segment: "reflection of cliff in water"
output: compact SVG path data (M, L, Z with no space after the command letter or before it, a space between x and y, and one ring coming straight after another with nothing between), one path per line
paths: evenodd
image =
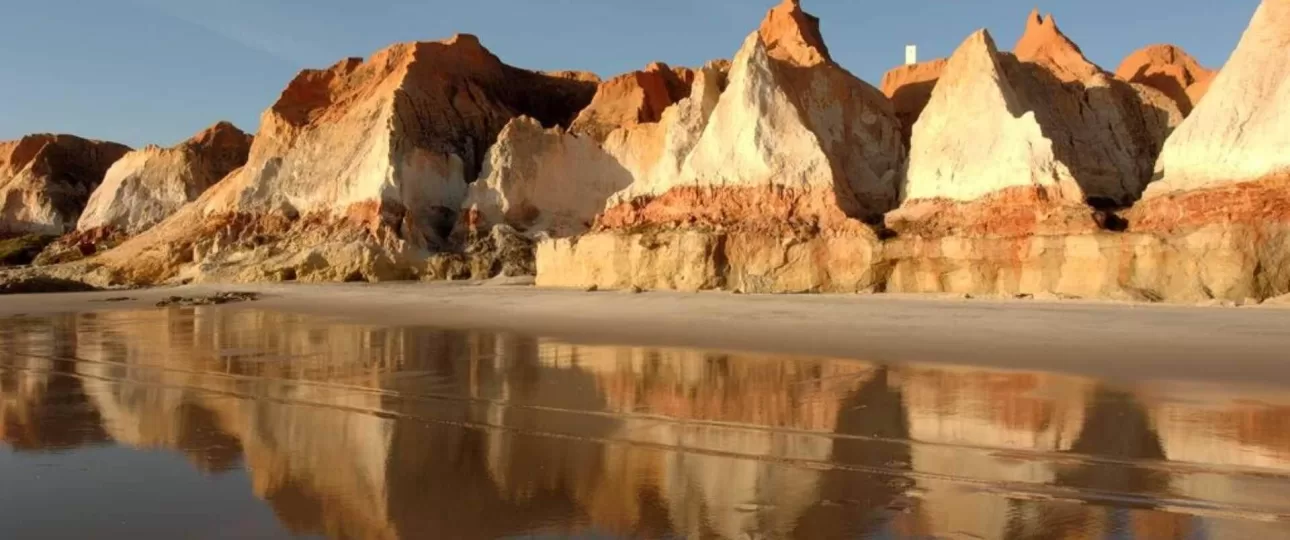
M1001 538L1101 537L1178 538L1205 534L1267 535L1269 525L1199 525L1198 518L1157 508L1152 498L1179 496L1258 505L1286 499L1289 407L1236 403L1220 394L1197 403L1198 390L1161 386L1128 390L1073 376L926 366L886 367L855 361L646 348L581 346L493 333L366 327L259 311L201 308L85 315L7 325L0 332L0 437L16 449L62 448L111 440L130 447L179 450L205 473L246 466L255 491L294 532L365 538L497 537L534 532L590 532L639 537L862 537L875 534ZM1168 459L1213 466L1257 467L1282 477L1197 472L1167 467Z
M73 358L75 353L75 318L70 315L40 320L19 318L7 320L0 328L0 441L20 450L59 449L108 442L101 425L98 411L84 399L80 380L69 375L75 365L64 360Z
M694 534L730 537L757 531L791 532L801 515L820 500L822 472L784 465L782 459L828 463L835 443L829 436L844 421L838 407L876 371L863 363L699 354L685 351L575 347L524 338L487 334L303 324L295 317L252 311L197 310L88 314L60 331L76 345L66 352L77 397L100 416L91 422L120 445L184 451L202 471L221 471L244 460L257 495L269 502L291 530L350 537L500 536L538 529L589 530L631 535ZM898 408L883 413L899 420Z

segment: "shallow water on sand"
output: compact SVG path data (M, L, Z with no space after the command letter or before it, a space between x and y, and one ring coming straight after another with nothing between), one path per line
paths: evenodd
M265 538L303 536L341 538L494 538L579 536L593 538L1165 538L1290 538L1290 388L1169 381L1118 383L1071 375L938 365L881 365L856 360L579 344L503 333L372 326L238 306L148 310L0 319L0 538Z

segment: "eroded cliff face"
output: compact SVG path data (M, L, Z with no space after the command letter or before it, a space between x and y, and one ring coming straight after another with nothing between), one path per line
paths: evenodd
M1115 75L1123 80L1152 87L1162 92L1175 102L1184 115L1189 114L1204 96L1217 72L1204 67L1192 56L1179 47L1166 44L1156 44L1142 48L1126 57L1117 70Z
M28 135L17 141L0 142L0 235L32 233L58 235L70 231L75 225L92 193L99 185L109 167L129 151L128 147L116 143L88 140L69 135Z
M246 165L157 227L96 259L120 281L154 283L174 278L237 280L376 280L416 277L428 252L442 248L466 195L467 183L480 175L488 148L511 119L524 114L547 126L567 126L591 98L596 83L576 74L542 74L506 66L471 36L461 35L441 42L407 43L385 49L366 61L351 58L324 70L303 71L264 114Z
M367 280L483 277L536 273L539 285L612 288L722 289L745 292L942 292L989 295L1052 295L1158 301L1257 300L1290 293L1290 163L1284 158L1287 91L1287 0L1265 0L1228 66L1213 82L1209 96L1183 119L1210 73L1175 46L1151 46L1126 59L1117 78L1089 61L1050 17L1033 13L1013 53L1001 52L986 31L971 35L949 59L892 70L881 93L833 62L815 19L789 0L771 10L733 58L692 70L657 64L601 82L589 73L534 73L504 65L471 37L393 46L366 61L353 59L299 75L265 116L245 164L170 217L118 248L56 274L101 285L196 280ZM95 203L84 224L150 222L193 194L168 194L164 206ZM39 143L6 146L8 169L29 169ZM142 201L150 196L123 179L100 191ZM17 208L35 207L20 193Z
M557 236L569 236L587 231L609 197L632 183L631 173L589 137L581 137L557 127L547 129L535 120L520 116L509 123L488 153L480 179L470 186L463 208L463 225L474 230L505 223L522 231L544 232Z
M667 110L658 124L610 133L604 146L635 172L633 185L611 198L592 233L580 238L544 242L538 247L539 283L549 285L641 286L692 289L730 287L762 291L831 290L863 286L869 272L829 269L829 259L866 260L877 236L859 220L876 218L895 204L897 177L905 154L898 121L886 97L833 62L819 33L818 20L802 11L799 2L789 0L770 11L758 31L748 36L725 75L712 66L697 73L690 96Z
M948 59L943 58L911 65L900 66L885 73L881 83L881 90L891 101L895 113L901 121L903 133L907 144L912 136L912 128L931 98L932 93L946 66Z
M979 31L962 44L946 65L929 102L914 128L901 209L887 217L888 225L900 232L922 236L1064 234L1095 232L1100 226L1090 207L1126 206L1137 199L1148 181L1155 158L1171 125L1182 118L1172 103L1158 98L1156 91L1115 80L1085 58L1079 48L1057 28L1054 18L1033 13L1013 55L1001 54L987 32Z
M1261 3L1250 25L1227 64L1211 85L1208 95L1167 142L1156 167L1157 180L1148 189L1147 198L1151 199L1173 193L1211 189L1236 184L1275 179L1290 172L1290 155L1284 151L1290 140L1290 65L1281 53L1290 49L1290 2L1283 0L1266 0Z
M879 291L1013 296L1038 295L1189 303L1214 300L1242 303L1290 293L1284 217L1290 209L1284 169L1268 148L1286 145L1273 127L1284 102L1283 62L1268 50L1284 50L1284 2L1266 1L1228 69L1216 79L1209 98L1185 120L1178 101L1149 77L1126 83L1088 61L1051 18L1032 15L1014 54L999 52L985 31L971 36L945 64L901 68L888 77L888 92L935 79L934 89L913 127L901 207L885 216L893 238L838 231L840 198L800 196L810 190L778 188L775 196L701 199L702 188L679 193L662 182L642 191L655 197L624 197L632 206L611 203L596 231L577 239L542 243L537 252L540 285L619 288L722 289L749 292L836 292ZM745 69L757 55L741 52L703 134L713 133L729 100L749 79ZM819 232L798 226L790 236L746 225L760 220L784 224L811 223ZM1181 54L1158 60L1177 64L1196 81L1204 78ZM733 209L757 208L761 215L743 222ZM1155 167L1157 180L1130 211L1115 210L1140 199ZM921 105L914 98L901 110L909 114ZM739 169L732 157L722 175ZM792 128L776 127L775 133L792 135ZM682 169L696 164L697 149ZM1168 135L1168 148L1154 165ZM758 125L783 125L763 118ZM786 195L802 198L781 205ZM1247 126L1242 133L1224 126Z
M687 68L673 68L661 63L652 63L643 70L627 73L613 78L599 85L591 103L579 113L571 127L572 132L602 141L613 131L617 129L658 122L667 108L690 94L690 86L693 82L695 73Z
M1153 235L1187 248L1192 264L1173 269L1177 272L1205 271L1219 281L1218 291L1237 289L1259 299L1290 293L1290 166L1285 149L1290 143L1290 66L1283 53L1290 50L1290 3L1285 0L1264 0L1235 51L1203 100L1167 141L1156 167L1156 180L1148 187L1143 201L1126 214L1130 230ZM1222 266L1214 268L1216 258Z
M219 122L172 148L149 147L128 153L108 170L103 182L90 197L85 210L77 224L78 233L109 227L125 234L136 234L158 223L187 203L197 199L204 192L231 172L245 164L253 138L228 122Z
M896 180L904 152L897 121L886 97L833 62L819 33L818 20L802 11L797 1L787 1L769 12L760 29L748 37L732 62L727 82L694 144L685 155L679 173L668 181L653 183L648 191L637 189L632 200L607 209L600 222L602 229L648 226L685 226L754 227L788 222L811 223L826 227L843 226L851 218L874 218L894 205Z

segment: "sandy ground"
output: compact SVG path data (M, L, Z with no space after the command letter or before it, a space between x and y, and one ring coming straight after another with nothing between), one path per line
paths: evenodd
M673 346L853 358L878 362L936 362L1077 373L1118 380L1226 380L1290 385L1290 310L1261 307L1230 308L1054 301L1001 301L890 295L734 295L725 293L623 292L584 292L492 284L405 284L265 285L192 286L131 291L0 296L0 317L153 307L158 300L173 295L201 295L221 291L255 291L266 295L259 301L235 305L234 309L275 309L339 317L367 324L506 330L584 343ZM105 302L123 296L131 300Z

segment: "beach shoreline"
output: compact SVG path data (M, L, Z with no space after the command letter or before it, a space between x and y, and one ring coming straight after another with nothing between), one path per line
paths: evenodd
M684 293L672 292L574 291L492 283L449 282L373 284L215 284L81 293L0 296L0 317L157 308L155 304L172 296L201 296L240 290L262 294L258 301L226 305L233 309L268 309L337 318L359 324L500 330L580 343L700 348L713 350L852 358L871 362L959 364L1007 369L1067 372L1127 382L1168 379L1290 383L1285 361L1290 347L1290 310L1260 307L1224 308L1072 300L968 299L960 297L917 295L738 295L718 292Z

